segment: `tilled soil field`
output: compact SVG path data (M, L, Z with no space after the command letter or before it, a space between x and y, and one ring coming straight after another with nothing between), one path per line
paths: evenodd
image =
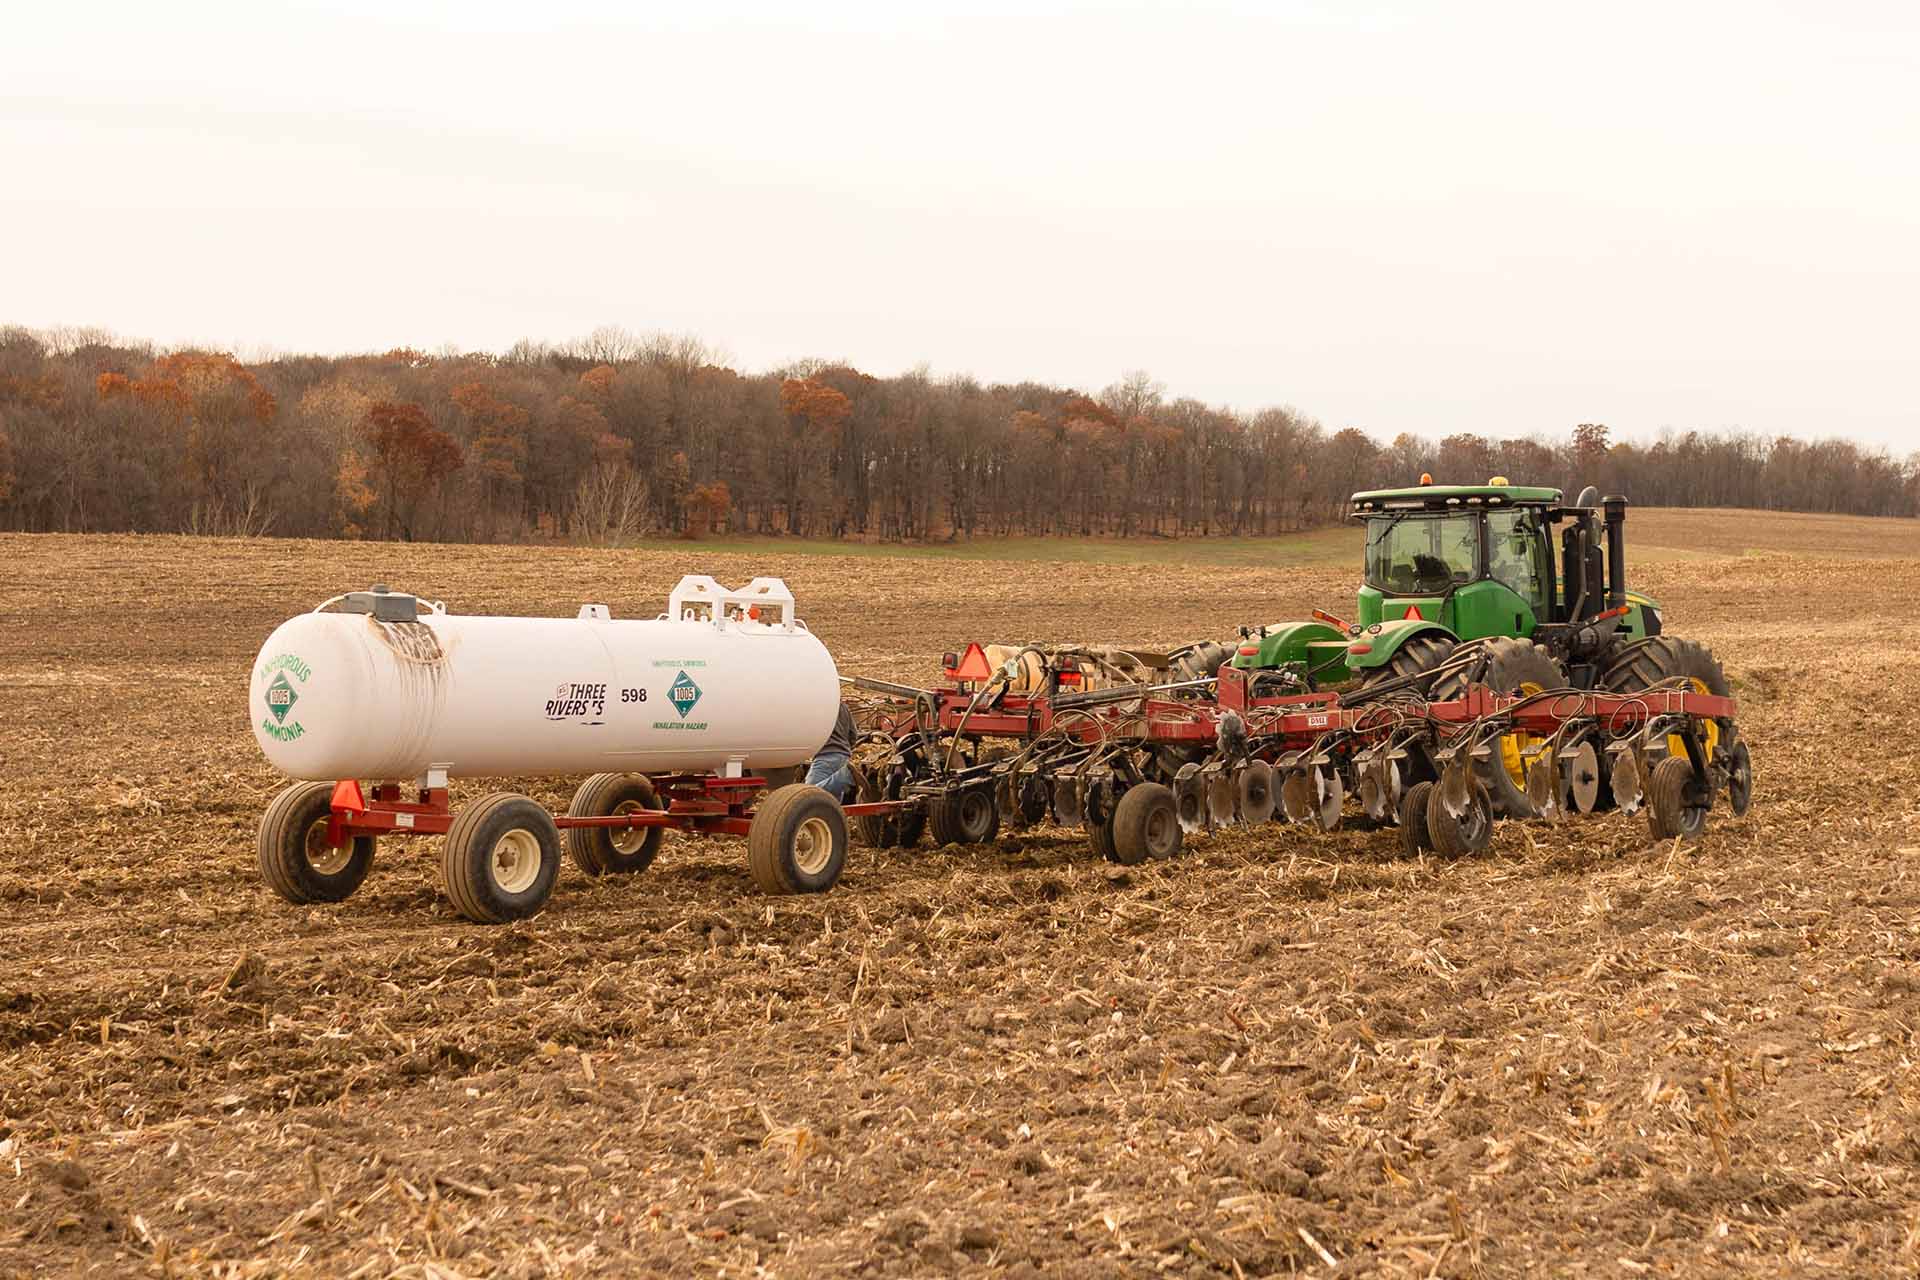
M1838 558L1825 546L1649 564L1636 579L1666 604L1669 629L1710 642L1731 672L1756 764L1756 803L1744 820L1717 809L1698 844L1653 843L1641 818L1502 825L1488 854L1455 862L1402 856L1393 833L1241 827L1192 841L1179 861L1125 869L1097 860L1077 834L1043 826L988 847L855 852L841 886L823 897L772 899L754 893L740 842L674 838L640 878L590 883L569 867L547 912L508 928L461 923L440 894L432 841L382 846L370 881L345 905L294 909L271 895L254 870L254 824L278 784L251 743L244 706L249 659L280 619L338 591L384 579L471 612L572 613L584 600L651 617L680 573L783 574L845 671L926 681L940 651L968 640L1119 640L1159 646L1352 601L1347 572L648 553L119 538L0 537L0 1229L0 1273L424 1276L871 1274L1859 1275L1920 1265L1920 829L1919 536L1888 523L1879 558ZM529 786L564 807L568 779Z

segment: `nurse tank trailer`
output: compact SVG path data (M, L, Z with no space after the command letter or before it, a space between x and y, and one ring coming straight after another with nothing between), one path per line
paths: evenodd
M277 794L260 822L260 871L273 890L294 903L341 902L364 881L381 837L441 834L443 883L457 911L476 922L497 923L533 915L548 901L560 870L562 834L575 866L590 876L641 871L651 864L666 829L747 836L751 875L767 893L817 892L837 882L847 852L847 813L826 791L800 784L766 791L766 774L804 764L827 738L837 713L840 681L827 648L795 617L793 596L778 578L758 578L736 592L708 577L689 575L671 592L667 614L652 620L614 619L605 605L584 605L575 618L470 616L382 587L342 595L284 623L266 640L253 667L248 709L254 737L271 765L297 781ZM453 811L447 790L451 778L586 774L566 814L557 817L522 793L496 791Z

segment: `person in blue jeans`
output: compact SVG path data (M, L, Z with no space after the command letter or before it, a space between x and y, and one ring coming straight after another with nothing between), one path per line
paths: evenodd
M826 742L812 758L804 782L829 792L838 801L845 802L854 782L854 776L850 764L850 754L856 734L853 718L849 707L842 702L832 731Z

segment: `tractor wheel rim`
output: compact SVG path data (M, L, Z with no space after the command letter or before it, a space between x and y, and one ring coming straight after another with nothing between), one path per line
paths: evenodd
M1533 762L1546 748L1547 740L1520 731L1501 736L1499 749L1502 765L1516 789L1525 795L1527 788L1527 773ZM1517 696L1533 696L1543 691L1543 687L1536 682L1524 681L1515 690Z
M630 855L639 851L648 833L648 828L633 827L624 829L614 828L610 833L611 843L619 853ZM614 816L642 811L645 807L636 801L628 800L616 805L612 811Z
M793 862L801 873L811 876L823 873L831 858L833 846L832 830L822 817L809 817L800 823L793 840Z
M1701 739L1705 761L1710 763L1715 759L1720 739L1720 725L1715 719L1704 719L1701 725ZM1673 755L1686 758L1685 739L1679 734L1670 734L1667 739L1668 751ZM1686 691L1704 695L1711 693L1705 682L1696 677L1687 679Z
M328 822L324 819L309 827L304 840L305 857L311 869L318 874L328 876L339 874L348 864L352 856L353 844L351 839L337 847L327 844Z
M495 843L489 855L489 867L491 878L501 891L508 894L523 893L534 884L540 873L542 859L540 844L532 832L520 829L505 832Z

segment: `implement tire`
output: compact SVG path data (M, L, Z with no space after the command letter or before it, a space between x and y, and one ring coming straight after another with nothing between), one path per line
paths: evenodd
M1474 653L1479 659L1434 681L1429 696L1435 703L1463 698L1472 684L1484 685L1496 694L1513 696L1566 687L1566 673L1545 649L1522 637L1492 637L1462 644L1453 653L1457 659ZM1546 744L1524 733L1510 733L1494 738L1490 757L1474 760L1476 775L1486 788L1496 815L1523 818L1537 816L1526 790L1526 772Z
M1385 663L1362 676L1357 692L1363 692L1382 684L1431 672L1449 659L1456 650L1456 640L1440 632L1429 632L1409 638ZM1415 680L1411 685L1397 692L1412 697L1427 697L1431 680Z
M1124 865L1136 865L1149 859L1163 860L1175 857L1181 850L1183 835L1171 789L1159 783L1144 783L1128 788L1116 806L1111 825L1112 859Z
M1650 831L1656 842L1678 838L1693 839L1703 831L1714 795L1711 786L1697 778L1691 764L1685 756L1669 755L1654 766L1648 789L1648 810Z
M342 902L356 891L370 870L376 842L373 836L360 836L337 848L326 843L333 784L323 781L292 784L276 795L261 818L257 841L258 860L263 879L283 899L297 905Z
M779 895L823 892L833 887L843 870L849 844L845 813L832 795L819 788L802 783L788 785L766 796L753 813L747 838L749 870L761 891Z
M934 840L937 845L959 844L964 845L991 843L997 835L1000 817L993 786L982 785L932 798L930 818Z
M565 831L569 856L579 870L592 878L608 874L630 874L645 871L654 859L664 837L664 827L625 828L577 827ZM640 810L657 810L661 807L653 784L641 774L604 773L591 776L577 788L567 812L570 817L601 817Z

